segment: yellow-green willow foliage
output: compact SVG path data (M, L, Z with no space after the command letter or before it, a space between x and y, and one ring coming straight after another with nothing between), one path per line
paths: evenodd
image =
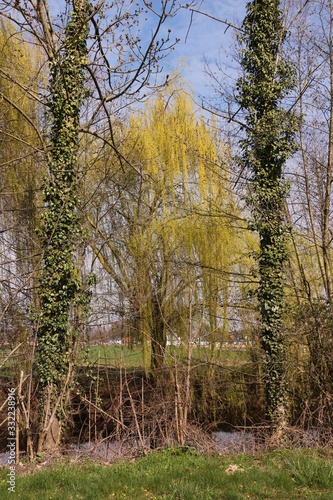
M37 245L35 231L38 218L38 194L43 174L41 166L41 155L44 151L41 131L41 121L42 107L37 97L43 84L43 64L38 49L28 44L9 22L2 19L0 23L0 138L1 142L0 153L0 204L2 233L0 237L1 253L1 282L4 288L0 294L2 298L2 306L6 307L10 295L15 294L15 290L21 287L22 295L18 294L8 310L9 322L15 330L20 315L19 309L27 311L27 304L23 302L19 307L20 297L24 302L34 287L28 275L36 265Z
M43 72L43 62L37 48L27 43L11 24L2 19L0 23L0 95L1 153L1 181L7 180L10 184L11 191L15 193L18 200L33 177L35 178L37 173L36 156L43 152L43 140L41 132L41 125L42 108L39 101L40 86L45 85L45 72Z
M204 117L198 114L190 97L180 91L170 91L146 106L144 112L134 114L126 127L122 128L122 154L129 163L120 167L115 155L111 155L113 174L108 174L100 184L99 194L93 201L88 219L93 230L92 245L103 266L117 286L123 299L125 317L130 318L134 333L142 343L145 362L148 366L148 347L151 340L151 363L153 368L161 367L164 360L166 340L186 339L189 319L189 290L193 295L192 314L193 336L202 341L216 342L228 332L228 307L230 275L237 253L238 237L235 230L236 208L229 188L229 174L230 152L215 132L215 123L207 125ZM94 174L102 167L95 165Z

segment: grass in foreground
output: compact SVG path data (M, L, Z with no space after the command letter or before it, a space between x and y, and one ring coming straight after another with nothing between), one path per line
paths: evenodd
M15 495L7 493L6 470L0 470L0 499L17 497L24 499L62 500L77 499L165 499L203 500L282 499L322 499L333 500L333 459L325 457L318 451L278 451L254 457L248 455L226 456L202 456L190 451L184 452L176 449L153 453L134 462L127 462L107 467L94 464L65 464L24 476L17 474Z

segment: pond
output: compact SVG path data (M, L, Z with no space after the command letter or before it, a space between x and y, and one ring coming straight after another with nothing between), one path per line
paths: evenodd
M131 440L102 442L95 444L94 442L68 445L66 449L66 454L76 458L85 457L101 459L107 461L113 461L119 459L129 458L141 453L142 447L138 439L129 439ZM265 440L259 438L257 433L240 431L228 432L218 431L211 434L216 447L216 451L220 453L252 453L265 448ZM320 442L320 436L317 430L311 429L303 432L294 430L290 439L291 444L304 448L317 447ZM9 453L0 453L0 466L8 465ZM149 442L144 443L149 449Z

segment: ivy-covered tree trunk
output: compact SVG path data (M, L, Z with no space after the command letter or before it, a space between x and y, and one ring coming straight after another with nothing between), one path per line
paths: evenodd
M61 427L56 415L65 391L71 379L73 348L75 341L75 329L70 327L70 317L73 306L79 299L81 292L81 282L76 269L74 253L81 238L81 230L76 208L77 202L77 167L78 129L81 105L84 95L84 82L83 67L87 53L87 46L88 29L86 20L89 7L85 0L73 0L72 9L66 29L63 46L50 62L50 89L49 114L51 123L50 150L48 165L48 175L44 189L44 197L46 209L43 215L41 240L44 252L43 268L39 279L41 311L38 330L38 354L37 363L41 393L41 427L38 446L38 450L59 440Z
M287 159L293 152L297 122L296 117L281 107L281 101L290 92L294 85L294 68L282 57L281 48L285 35L282 23L282 15L278 0L256 0L247 5L247 14L242 25L243 33L239 36L242 46L242 60L243 76L237 82L239 104L246 113L246 138L242 144L245 165L251 170L253 177L250 196L254 219L254 228L258 231L260 239L259 266L260 281L258 295L261 324L261 342L265 357L267 414L271 420L273 428L280 434L286 422L287 399L286 394L284 325L284 266L287 255L286 244L287 230L284 218L284 206L288 190L287 186L283 181L283 168Z

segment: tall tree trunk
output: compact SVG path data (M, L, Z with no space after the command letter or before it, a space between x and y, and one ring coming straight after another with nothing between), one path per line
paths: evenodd
M300 148L301 150L305 184L305 189L307 204L311 227L312 234L317 258L318 264L326 293L328 296L327 283L327 277L325 274L325 272L320 251L320 247L318 239L311 199L310 186L308 171L308 165L304 142L303 129L301 125L300 130ZM300 116L304 115L303 114L303 92L306 85L307 81L303 82L301 81L302 71L302 61L301 52L299 49L298 58L299 86L299 108Z
M332 0L330 2L330 28L328 44L329 54L330 82L330 106L328 148L328 153L324 199L322 223L322 242L323 256L326 280L327 299L330 303L332 299L332 290L331 267L329 252L330 246L330 236L329 232L330 218L331 190L332 176L333 152L333 49L332 45L333 27L333 11Z
M86 2L81 0L73 0L71 13L65 32L64 47L50 60L50 100L49 104L51 124L50 147L50 155L48 165L48 176L43 194L47 206L42 219L42 233L41 238L44 255L43 267L40 278L40 325L38 331L38 354L37 363L41 392L42 407L41 426L38 449L59 443L61 427L56 415L72 374L72 360L75 341L75 332L70 326L70 312L81 291L81 282L76 269L74 254L80 241L81 229L76 211L77 199L77 165L78 131L81 105L84 95L83 66L87 52L86 42L88 35Z
M151 354L151 368L153 372L160 372L163 368L165 353L166 345L166 341L165 326L163 317L161 309L161 304L156 294L153 299L152 306L152 314L151 345L152 349Z
M242 54L242 65L245 75L239 79L237 85L239 91L238 102L246 112L246 137L242 144L244 153L244 161L253 174L251 197L254 221L254 228L258 230L260 241L260 249L258 258L260 279L258 295L260 310L261 343L265 356L267 413L272 423L272 428L279 439L286 422L287 412L284 328L284 268L287 258L286 234L287 230L284 218L284 207L287 191L283 183L282 174L285 161L293 151L296 122L295 118L281 108L281 101L294 85L294 71L291 65L281 57L281 47L285 34L278 0L255 0L247 5L247 15L242 25L243 31L239 38L243 45Z

